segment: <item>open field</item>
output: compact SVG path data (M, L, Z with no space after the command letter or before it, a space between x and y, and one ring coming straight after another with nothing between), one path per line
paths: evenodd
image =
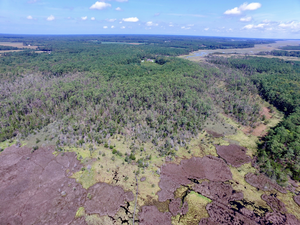
M8 46L20 48L36 49L38 47L36 46L24 46L22 42L0 42L0 45L4 46Z
M24 50L0 50L0 54L10 52L19 52Z
M234 49L225 49L205 50L201 50L193 52L188 55L184 55L179 57L182 58L188 59L192 61L203 61L204 57L208 55L213 53L218 55L219 56L235 56L240 54L243 55L245 54L254 55L260 52L265 51L270 51L278 49L281 47L286 46L296 46L300 45L300 40L287 40L283 41L278 41L274 43L270 44L260 44L254 45L256 46L252 48L248 48L238 49L240 48ZM269 58L280 58L285 59L290 58L287 60L300 60L294 57L283 57L267 56ZM221 54L216 54L219 53Z

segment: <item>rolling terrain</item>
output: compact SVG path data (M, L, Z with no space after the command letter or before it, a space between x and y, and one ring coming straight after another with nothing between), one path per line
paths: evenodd
M259 43L272 44L274 40L240 40L168 36L135 36L121 37L109 36L27 37L24 43L37 46L39 50L52 52L39 54L30 49L19 52L12 52L0 57L0 142L0 224L300 224L300 190L298 161L298 83L299 75L298 64L289 61L252 57L235 57L227 58L212 56L205 58L200 62L193 62L177 57L197 49L234 48L250 48ZM21 41L14 37L0 37L0 41ZM112 42L127 42L131 45L116 44ZM138 46L129 43L144 43Z

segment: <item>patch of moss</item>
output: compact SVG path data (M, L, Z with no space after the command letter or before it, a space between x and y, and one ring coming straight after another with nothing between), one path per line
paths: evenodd
M0 149L4 150L5 149L8 147L12 146L12 145L16 144L16 140L7 140L3 142L0 142ZM3 151L0 151L0 155L1 153Z
M85 222L89 225L97 225L102 224L109 225L113 225L114 223L112 219L110 217L106 216L99 217L99 215L97 214L93 214L91 215L87 215L85 218Z
M85 211L84 207L80 207L77 211L75 217L75 219L85 216Z
M185 194L188 189L188 187L182 186L181 187L177 189L174 193L175 200L177 198L182 198Z
M291 193L293 192L288 192L287 194L283 194L279 192L278 194L277 192L277 198L285 204L286 208L288 213L293 214L300 222L300 208L294 200L293 198L295 194Z
M178 216L172 218L172 223L175 224L181 224L198 225L201 219L209 217L209 216L206 209L206 205L211 202L211 200L193 191L186 196L185 201L187 201L188 205L188 210L187 214L183 216L177 215Z

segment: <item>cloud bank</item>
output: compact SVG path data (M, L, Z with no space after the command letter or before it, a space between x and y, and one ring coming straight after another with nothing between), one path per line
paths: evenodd
M224 13L226 15L238 15L242 14L243 11L251 10L250 11L256 10L262 6L261 3L253 3L247 4L249 3L243 3L241 6L233 8L233 9L226 10Z

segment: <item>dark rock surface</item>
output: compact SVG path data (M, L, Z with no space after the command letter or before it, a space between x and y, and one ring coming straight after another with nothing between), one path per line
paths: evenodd
M243 199L243 193L241 192L235 192L231 186L230 184L226 184L222 182L215 182L213 181L209 182L205 181L200 184L196 184L194 187L194 190L204 196L213 200L224 204L228 204L229 201L233 201L233 200L237 201Z
M217 202L213 202L209 204L208 204L206 208L210 217L207 219L202 219L199 224L203 225L205 224L209 225L214 224L225 224L232 225L230 224L239 225L252 225L257 224L256 222L250 219L238 212L237 212L222 204Z
M75 153L66 153L55 156L52 153L54 149L53 147L40 148L32 153L30 148L25 147L19 148L13 146L4 150L0 157L0 224L60 224L86 224L83 218L74 219L79 207L85 207L87 213L97 213L101 216L105 215L114 216L122 206L124 207L126 203L134 200L133 192L125 192L121 187L113 186L103 183L98 183L94 185L87 190L83 188L81 184L77 183L74 179L68 177L81 169L80 163L76 158Z
M230 145L228 146L217 146L216 148L218 155L224 159L227 163L235 167L239 167L246 163L252 162L251 161L251 157L247 155L246 156L247 149L241 146L237 145Z
M91 214L99 214L99 216L105 216L103 215L113 216L117 213L120 207L121 206L125 206L127 201L128 202L133 201L134 197L132 192L124 192L124 191L121 187L113 186L109 185L105 183L97 183L88 189L88 193L90 194L90 199L87 199L84 206L85 206L86 213Z
M262 174L260 174L256 175L252 173L248 173L247 175L246 173L245 179L249 184L264 191L270 191L275 189L280 192L283 193L287 193L287 192L284 188L280 186L269 178Z
M207 156L202 158L198 158L194 157L188 160L182 160L180 165L172 164L167 164L161 167L161 179L159 185L161 189L158 193L159 201L165 201L168 199L174 199L174 191L182 185L186 185L192 182L188 179L197 179L195 180L204 179L208 179L214 181L224 181L232 179L232 175L230 169L223 160L213 156Z
M182 205L182 200L181 198L177 198L177 199L172 200L169 205L169 211L173 214L171 215L176 216L177 214L184 215L188 212L188 203L186 202L185 201Z
M79 163L74 153L67 153L63 156L59 155L56 157L52 154L53 150L51 147L45 148L41 148L32 153L30 149L25 147L19 148L13 146L4 150L0 157L0 218L1 224L63 224L70 223L75 220L75 215L78 208L84 204L86 196L86 190L73 179L67 177L80 169Z
M300 195L296 196L294 196L294 200L299 206L300 208Z
M166 213L159 212L159 210L154 206L143 206L140 213L139 214L140 225L157 225L155 224L164 225L171 225L171 216L172 216L170 212L164 212Z

